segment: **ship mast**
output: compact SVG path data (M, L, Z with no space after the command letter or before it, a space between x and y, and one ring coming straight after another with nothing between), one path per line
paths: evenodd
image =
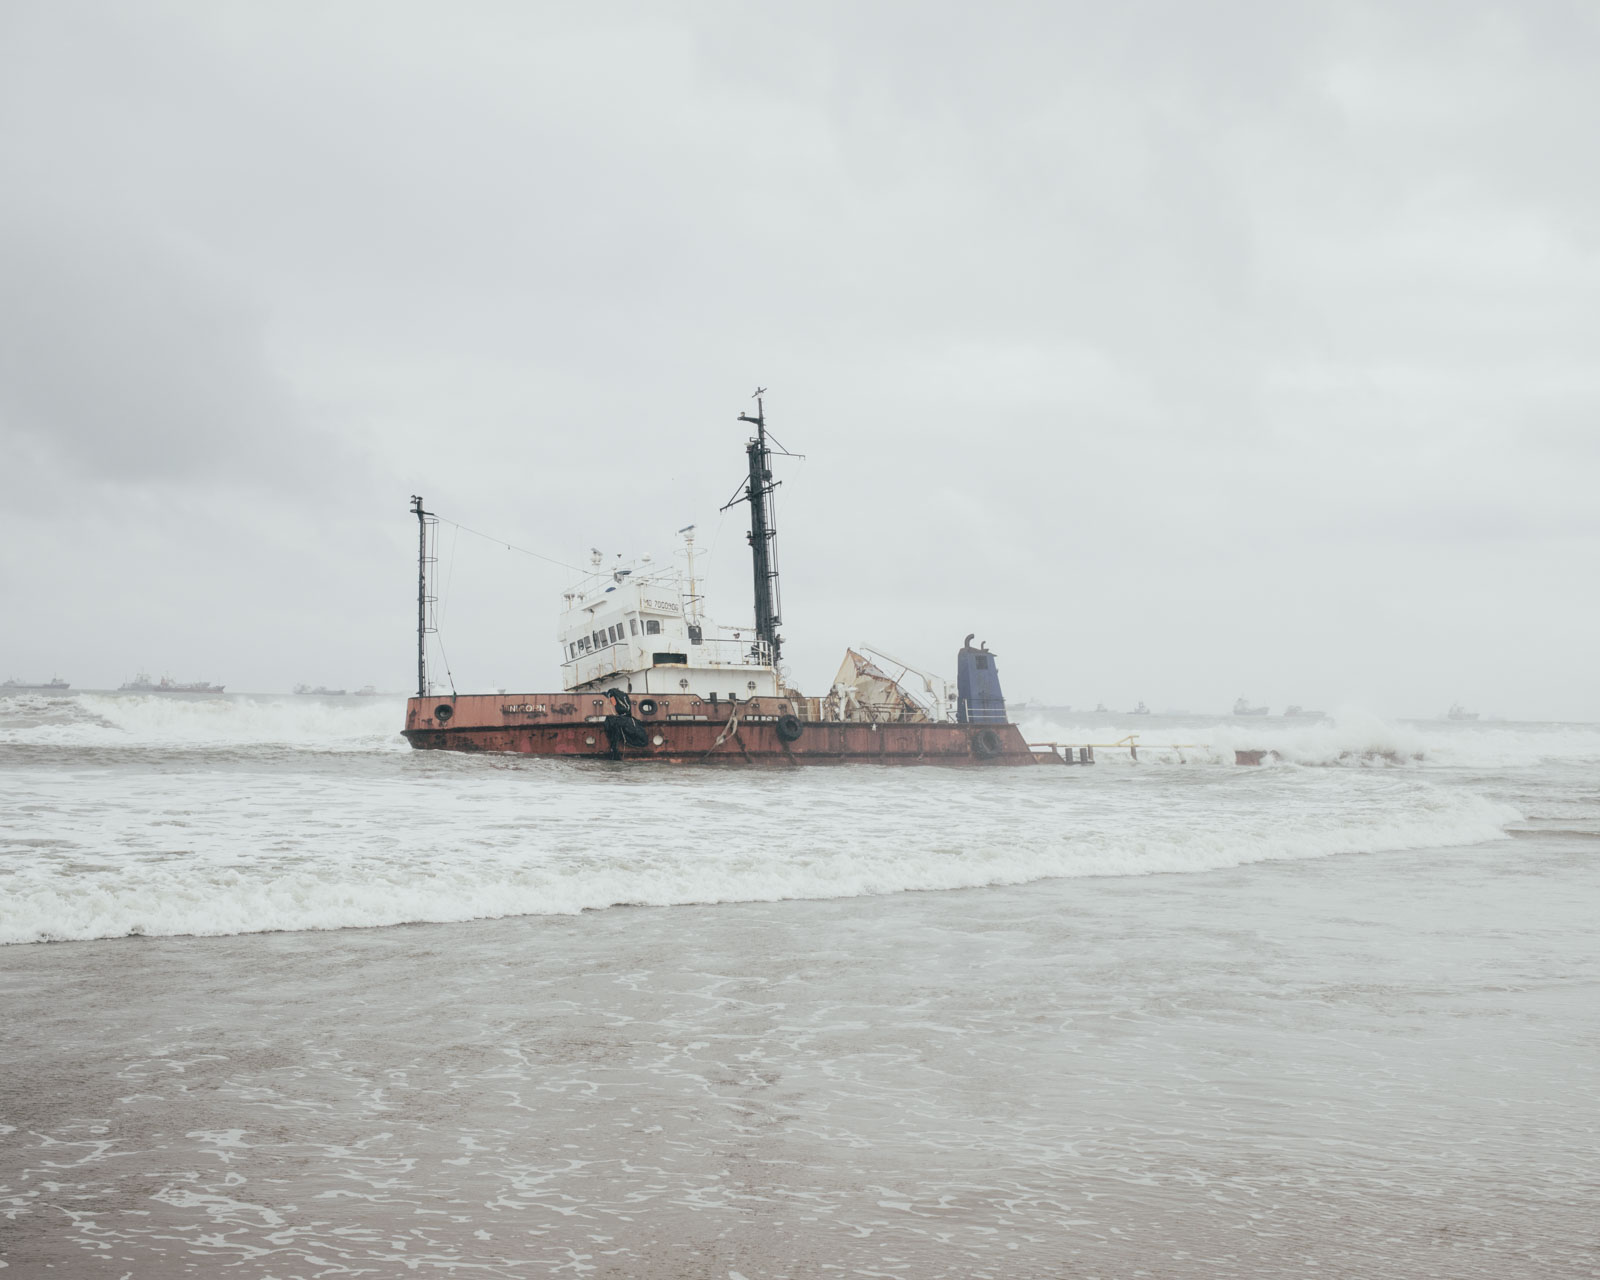
M752 553L756 641L752 653L756 660L778 667L782 642L777 629L781 624L775 539L775 513L773 497L777 482L772 479L771 456L764 414L764 388L758 388L755 394L757 413L754 417L741 412L737 420L757 426L757 435L747 442L748 475L741 493L724 506L723 511L741 501L748 501L751 509L751 525L748 537ZM779 445L779 453L791 456Z
M411 508L419 521L418 604L417 651L418 673L418 698L427 698L431 691L427 673L426 652L426 635L435 628L428 624L428 606L436 600L428 592L428 568L435 560L428 552L428 526L438 523L433 514L423 510L423 498L413 494Z

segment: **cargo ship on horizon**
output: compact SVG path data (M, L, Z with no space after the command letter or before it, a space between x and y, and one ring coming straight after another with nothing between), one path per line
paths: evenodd
M222 695L225 687L204 682L176 682L164 675L159 682L154 682L148 674L141 672L134 679L119 686L119 692L202 695Z
M561 689L556 692L434 695L428 672L426 638L431 632L431 546L438 520L414 495L411 508L419 524L418 693L408 701L404 735L414 749L503 752L635 762L762 764L862 763L1032 766L1039 759L1007 716L994 654L968 636L957 655L953 682L867 646L848 649L832 687L819 697L791 688L781 663L782 636L775 550L773 449L760 388L754 397L758 413L737 415L756 429L746 446L747 475L726 507L749 504L755 625L717 626L706 614L695 574L693 525L683 529L686 570L657 568L646 556L631 564L610 564L594 550L588 575L565 592L559 627Z
M47 683L29 683L10 678L0 683L0 692L14 693L19 692L64 692L71 689L71 685L57 676Z

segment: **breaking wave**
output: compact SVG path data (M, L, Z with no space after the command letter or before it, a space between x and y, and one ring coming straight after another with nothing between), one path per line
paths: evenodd
M0 744L97 747L178 746L198 747L268 745L314 750L406 749L398 731L404 719L404 698L387 696L340 699L240 696L190 698L167 695L80 694L65 696L26 694L0 700Z
M1266 861L1467 845L1499 839L1521 815L1510 806L1394 772L1151 770L1127 786L1089 770L1011 770L973 774L939 770L815 770L779 775L672 770L645 776L535 762L464 771L462 759L396 758L396 777L254 776L243 795L230 774L110 777L85 795L68 779L45 774L28 782L27 807L54 813L49 839L31 839L21 824L0 819L0 846L11 874L0 908L0 942L341 928L579 912L624 904L656 905L841 897L1016 884L1053 878L1196 873Z
M1016 884L1053 878L1208 872L1257 862L1472 845L1501 838L1528 813L1566 827L1588 827L1588 810L1531 790L1482 796L1462 770L1577 764L1600 761L1600 731L1586 726L1393 724L1355 714L1317 723L1168 722L1143 729L1139 769L1122 752L1101 750L1099 767L983 771L850 769L785 772L658 769L409 751L399 733L403 700L30 694L0 699L5 804L0 804L0 943L123 936L246 933L572 913L624 904L660 905L850 896ZM1030 739L1106 743L1125 736L1126 726L1070 719L1025 726ZM1268 750L1276 766L1235 768L1236 749ZM1184 769L1155 767L1180 757L1153 750L1158 742L1187 742Z
M1600 762L1600 728L1583 725L1466 724L1390 721L1357 710L1319 721L1250 720L1190 721L1139 730L1140 762L1155 764L1179 760L1232 764L1236 750L1258 750L1270 753L1267 761L1300 766L1381 765L1437 766L1457 768L1513 768L1557 762ZM1034 720L1023 726L1030 740L1111 743L1127 738L1129 730L1125 721L1110 724L1094 719L1070 717ZM1110 750L1100 753L1102 762L1115 763L1128 759L1125 752ZM1162 751L1162 743L1190 743L1180 752Z

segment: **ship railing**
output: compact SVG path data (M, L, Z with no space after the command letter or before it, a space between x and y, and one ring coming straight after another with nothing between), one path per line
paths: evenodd
M1079 750L1087 754L1087 758L1075 761L1070 758L1073 746L1056 742L1040 742L1027 744L1035 753L1041 755L1066 753L1065 763L1094 763L1094 750L1128 751L1130 760L1137 762L1141 752L1173 752L1180 763L1187 763L1184 750L1206 750L1205 744L1163 743L1140 743L1138 734L1130 734L1114 742L1082 744Z
M1033 755L1053 758L1054 762L1071 765L1091 765L1095 763L1094 747L1091 743L1080 746L1052 742L1029 743L1028 746Z
M977 724L1006 724L1010 722L1003 706L998 708L990 707L967 707L966 712L967 722Z

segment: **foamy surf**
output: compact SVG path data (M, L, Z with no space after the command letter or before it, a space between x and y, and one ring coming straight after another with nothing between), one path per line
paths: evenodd
M336 702L312 698L237 696L206 698L156 695L82 694L66 697L21 696L0 701L0 744L97 747L267 745L313 750L407 748L398 731L405 715L403 698L375 697Z
M653 905L842 897L1017 884L1052 878L1200 873L1257 862L1466 845L1497 839L1522 816L1510 806L1414 778L1296 774L1148 774L1131 787L1106 774L1065 778L1045 769L976 776L933 770L818 770L778 775L663 771L652 777L550 764L441 774L428 759L408 757L405 776L319 779L256 775L242 788L235 775L107 777L87 795L78 779L35 777L22 796L27 814L52 813L48 841L29 840L34 819L0 819L10 884L0 908L0 942L344 928L524 915L568 914L623 904Z
M1360 711L1349 711L1318 721L1200 719L1136 730L1142 764L1185 763L1232 763L1237 751L1265 751L1270 762L1304 766L1378 766L1512 768L1537 766L1549 762L1600 762L1600 729L1585 725L1515 725L1394 722ZM1127 723L1070 717L1036 718L1023 724L1025 736L1034 741L1054 740L1064 744L1121 742L1130 735ZM1108 749L1099 753L1104 763L1118 764L1130 760L1126 750ZM1161 750L1163 743L1185 743L1181 753Z

